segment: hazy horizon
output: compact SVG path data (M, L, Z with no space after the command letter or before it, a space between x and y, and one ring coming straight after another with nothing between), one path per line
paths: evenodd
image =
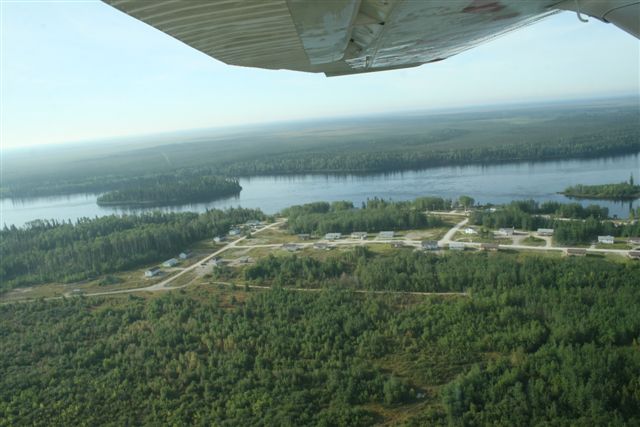
M640 94L634 94L630 93L616 96L596 96L580 98L572 98L480 104L464 106L406 110L336 116L311 117L303 119L281 120L240 124L179 129L157 132L124 135L84 140L60 141L27 145L5 146L0 144L0 150L6 153L12 153L24 150L39 150L69 148L76 146L87 148L99 147L100 145L117 143L122 144L138 143L142 145L148 140L158 146L169 144L194 142L194 139L206 138L227 137L237 132L250 132L272 127L301 125L319 123L329 123L353 120L364 120L382 117L393 118L404 114L425 116L443 114L451 114L482 111L498 109L524 108L552 104L633 100L640 101ZM164 141L157 141L167 138L187 138L183 141L170 140Z

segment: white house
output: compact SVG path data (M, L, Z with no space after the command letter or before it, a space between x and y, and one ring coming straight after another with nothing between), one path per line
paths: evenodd
M154 267L150 269L145 271L145 277L153 277L159 274L161 270L160 269L159 267Z
M178 264L178 260L174 258L172 258L164 262L163 263L162 265L165 267L172 267Z
M434 240L425 240L427 241L422 241L421 244L422 249L427 250L437 250L439 249L438 242Z
M478 234L478 233L475 229L468 227L463 230L464 235L465 234L470 235Z
M236 236L240 234L241 232L242 231L238 228L233 228L231 229L230 229L228 234L231 236Z
M537 234L540 236L553 236L554 232L554 229L544 228L538 228L537 230Z
M191 251L184 251L179 254L179 258L183 260L187 259L191 257L192 253Z
M395 234L395 232L393 231L380 231L378 235L378 238L383 239L390 239L394 238Z
M598 236L598 243L607 244L614 244L614 237L609 235L604 235L606 236Z
M459 251L464 251L465 247L465 246L464 242L450 242L449 244L449 248L450 250Z
M367 232L352 232L350 237L353 239L365 240L367 237Z
M327 240L337 240L341 238L343 234L339 233L328 233L323 237Z
M225 239L225 237L223 236L217 236L213 238L213 241L216 243L220 243L224 241Z
M498 234L505 236L511 236L513 235L515 230L513 229L515 228L512 227L508 228L501 228L498 230Z

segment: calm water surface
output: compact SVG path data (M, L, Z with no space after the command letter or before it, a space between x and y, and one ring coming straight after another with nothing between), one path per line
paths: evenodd
M559 194L567 185L614 183L627 180L632 172L638 183L640 179L640 154L621 157L601 159L505 164L500 165L445 167L415 171L361 176L357 175L305 175L245 178L240 180L243 190L238 197L207 203L184 205L161 209L165 211L192 211L201 212L208 208L223 208L233 206L260 208L267 213L274 213L290 205L318 201L352 200L357 206L368 198L377 197L396 200L405 200L427 195L455 198L463 194L471 195L480 203L506 203L516 199L554 200L566 202L571 200ZM97 206L96 195L74 195L70 196L17 200L5 199L0 202L0 224L20 226L34 219L53 219L62 220L109 215L115 213L138 212L150 209L129 210ZM640 201L622 202L579 200L583 205L598 204L609 208L610 214L627 217L631 206L638 208Z

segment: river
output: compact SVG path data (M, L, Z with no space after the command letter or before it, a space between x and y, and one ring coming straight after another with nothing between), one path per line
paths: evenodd
M479 165L442 167L415 171L367 175L327 175L315 174L242 178L240 182L243 188L240 196L207 203L183 205L161 209L167 211L192 211L201 212L208 208L223 208L233 206L260 208L267 213L274 213L287 206L315 201L351 200L358 206L368 198L378 197L395 200L405 200L428 195L455 198L463 194L472 196L480 203L506 203L516 199L553 200L564 202L573 201L557 193L569 185L615 183L627 180L631 174L640 182L640 154L620 157L582 160L518 163L483 166ZM134 211L138 212L145 209L127 210L109 207L101 207L96 204L96 195L83 195L78 195L21 200L3 199L0 203L0 224L20 226L34 219L74 220L81 217L92 217ZM624 202L581 200L582 205L598 204L609 208L610 214L626 218L630 207L640 207L640 200Z

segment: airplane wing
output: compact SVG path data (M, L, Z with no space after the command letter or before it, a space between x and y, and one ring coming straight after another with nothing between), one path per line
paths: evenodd
M227 64L268 69L284 69L309 72L323 72L328 76L343 75L410 67L442 60L502 35L538 21L561 10L574 10L582 20L582 14L613 23L636 37L640 35L640 1L628 0L342 0L181 0L158 1L138 0L103 0L108 4L168 34L190 46Z

